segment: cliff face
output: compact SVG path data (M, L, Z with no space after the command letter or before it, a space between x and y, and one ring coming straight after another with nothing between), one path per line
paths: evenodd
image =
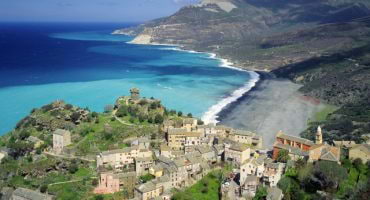
M239 66L249 68L264 70L271 70L290 63L304 60L326 52L327 49L335 50L352 41L352 36L348 35L337 37L334 43L329 42L324 46L315 41L307 41L307 35L318 27L336 23L348 22L370 15L369 2L362 0L282 0L278 1L274 0L203 0L200 4L184 7L172 16L152 21L134 28L118 30L119 33L137 35L137 38L132 42L140 44L160 43L182 45L186 48L202 51L211 51L229 59L236 61ZM304 39L304 46L293 47L293 45L302 43ZM330 33L336 30L324 30ZM289 40L294 37L294 41Z

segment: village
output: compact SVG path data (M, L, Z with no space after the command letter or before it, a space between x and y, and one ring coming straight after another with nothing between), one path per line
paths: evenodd
M272 149L265 147L261 136L256 133L244 130L238 130L224 126L212 124L204 124L198 119L191 117L182 117L181 122L170 119L165 119L160 127L161 131L165 134L165 140L157 147L153 147L151 137L138 137L132 140L130 146L101 152L95 158L98 182L92 193L101 195L125 192L130 199L141 200L171 200L173 189L182 189L192 186L212 171L229 166L231 170L222 182L220 192L223 199L252 199L256 194L259 186L267 187L267 199L280 200L284 197L282 190L276 186L285 173L296 161L304 160L308 162L327 161L340 164L342 148L348 150L349 159L354 160L360 158L364 164L370 160L370 143L364 144L357 144L352 141L333 141L334 145L330 145L323 141L323 130L318 126L314 141L287 134L281 131L276 134L276 139ZM57 129L53 133L53 146L47 153L55 155L63 155L66 147L72 143L70 130ZM52 199L52 196L24 188L18 188L13 191L9 191L6 195L14 200L35 199ZM131 89L131 97L120 99L120 102L128 103L137 103L141 100L138 89ZM32 140L35 145L42 145L43 141L32 136L27 139ZM6 150L0 150L0 160L7 156ZM146 180L141 179L146 176Z

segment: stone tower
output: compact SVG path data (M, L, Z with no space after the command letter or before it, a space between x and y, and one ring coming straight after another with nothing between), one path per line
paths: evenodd
M131 98L131 99L135 101L140 99L140 92L138 88L132 88L131 90L130 88Z
M322 144L323 142L322 130L320 126L318 126L316 135L315 139L315 143L318 144Z

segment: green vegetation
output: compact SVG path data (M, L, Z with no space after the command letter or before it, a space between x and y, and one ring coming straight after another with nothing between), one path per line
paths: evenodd
M363 198L358 198L359 193L354 193L354 191L363 191L369 193L370 191L368 190L370 174L370 167L358 161L352 163L348 160L342 160L342 166L334 162L324 161L319 161L314 164L310 163L306 163L302 160L296 162L294 168L289 168L285 174L278 183L278 187L284 192L284 199L320 199L320 195L316 191L322 191L327 192L327 195L332 198L347 199L365 199Z
M219 199L219 190L221 185L222 177L222 172L221 170L217 170L210 173L195 184L189 188L185 189L184 191L178 192L171 198L174 200L192 200L196 199L209 200Z
M286 163L287 161L291 159L289 155L289 151L284 149L283 149L281 150L280 150L277 157L277 161L280 162Z
M321 110L319 112L315 113L313 122L322 122L326 120L329 115L330 114L334 112L338 109L338 107L331 105L325 105L325 107Z
M156 177L150 174L145 174L147 175L140 176L139 180L140 179L143 183L145 183L155 178Z

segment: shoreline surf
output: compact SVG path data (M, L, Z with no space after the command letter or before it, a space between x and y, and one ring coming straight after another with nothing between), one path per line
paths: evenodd
M231 104L236 102L254 88L260 80L260 74L256 72L243 69L233 66L235 64L226 59L218 57L217 58L217 54L213 53L204 52L200 52L192 50L186 50L180 45L160 44L154 43L156 44L149 44L147 45L168 46L168 47L162 49L164 50L182 51L190 53L203 54L207 55L211 59L219 60L220 62L219 67L223 67L235 70L249 73L251 79L241 87L235 90L230 93L225 97L224 97L215 104L213 106L209 107L207 111L201 116L201 120L206 124L216 124L220 122L219 118L221 113ZM126 42L130 44L135 44L130 42Z

